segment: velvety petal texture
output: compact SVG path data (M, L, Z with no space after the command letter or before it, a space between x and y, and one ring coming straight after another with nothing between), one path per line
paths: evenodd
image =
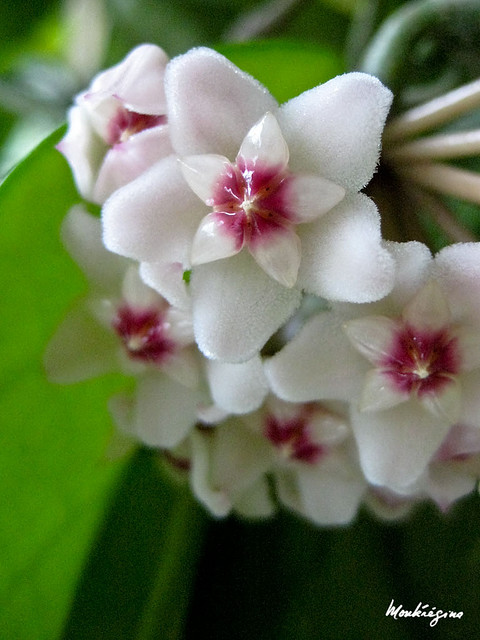
M209 153L220 154L234 160L247 131L267 112L275 110L277 106L276 101L261 84L252 77L239 69L224 57L209 48L196 48L172 60L168 66L165 77L165 87L171 139L178 156Z
M387 295L393 287L395 271L395 263L391 254L383 244L380 231L380 218L374 203L361 193L344 200L328 213L311 225L298 227L298 231L302 244L302 259L298 279L298 286L303 287L308 291L331 300L341 300L358 303L374 301Z
M315 172L350 191L358 191L368 183L373 175L379 157L382 132L392 99L392 93L375 77L360 73L349 73L337 77L292 99L281 107L278 116L280 125L290 150L292 171Z
M196 266L193 272L190 286L193 302L193 318L196 341L200 349L207 357L230 362L242 362L250 359L260 350L269 338L291 315L299 305L301 296L298 290L286 288L272 280L256 264L248 253L242 253L227 260Z

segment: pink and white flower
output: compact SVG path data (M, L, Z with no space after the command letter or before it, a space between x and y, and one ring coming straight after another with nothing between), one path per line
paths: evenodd
M111 372L119 371L136 379L130 431L138 439L150 446L171 447L183 440L196 421L198 408L208 397L201 385L201 358L194 345L191 318L189 310L174 308L156 292L143 283L138 274L138 266L128 260L106 251L101 242L100 220L90 215L81 207L75 207L69 213L63 225L63 234L65 243L92 283L90 291L67 315L49 344L45 356L45 366L49 378L55 382L70 383Z
M364 302L380 298L390 291L393 280L393 260L381 243L379 217L374 202L357 192L370 181L377 163L383 126L391 101L391 93L374 77L358 73L346 74L317 87L280 106L263 86L214 51L200 47L170 61L164 76L171 142L180 162L167 158L110 197L103 210L104 238L108 249L143 262L142 273L161 294L164 289L163 275L168 262L178 263L191 272L194 330L198 345L206 356L237 363L251 358L299 305L301 288L330 299Z
M397 263L396 284L390 295L378 302L365 305L336 305L333 311L323 313L309 321L292 342L266 364L266 372L275 393L290 401L307 401L333 398L351 402L351 424L358 446L362 467L369 482L403 493L419 479L452 426L458 423L480 429L478 391L480 379L480 245L475 243L446 247L432 260L426 247L417 243L401 245L389 244Z
M227 515L232 509L250 517L264 517L273 511L274 503L268 487L267 476L272 476L278 501L284 506L319 525L344 524L353 519L364 494L366 483L359 467L354 443L346 420L341 411L315 403L304 405L285 403L271 396L260 410L241 418L232 418L212 428L201 429L191 435L191 483L195 495L217 516Z
M172 151L168 133L164 84L164 73L168 59L163 50L156 46L144 44L134 49L121 63L97 75L88 90L76 97L75 104L69 111L67 133L57 147L64 155L70 164L78 190L85 199L102 204L113 191L134 179L154 163Z

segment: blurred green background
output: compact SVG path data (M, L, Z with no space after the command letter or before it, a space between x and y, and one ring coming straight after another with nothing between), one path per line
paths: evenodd
M54 147L73 96L87 86L94 73L119 61L136 43L155 42L173 56L195 45L213 46L262 81L281 102L343 71L371 65L395 91L397 110L478 76L480 63L480 9L477 2L465 3L469 18L423 23L421 19L405 22L404 6L413 13L427 3L395 0L274 0L268 3L251 0L28 0L20 0L0 8L0 174L4 180L0 188L1 331L0 336L0 640L196 638L262 640L476 638L480 630L480 508L478 495L468 497L445 516L430 506L419 508L407 522L384 524L363 512L350 528L320 530L285 513L270 522L211 521L186 493L161 475L153 453L141 449L113 462L105 454L112 430L106 400L127 383L119 375L64 388L47 383L42 368L42 351L63 315L86 286L83 278L60 244L59 226L68 208L78 200L68 166ZM439 608L465 612L462 619L441 621L432 629L425 620L394 620L384 615L392 599L410 609L420 602Z

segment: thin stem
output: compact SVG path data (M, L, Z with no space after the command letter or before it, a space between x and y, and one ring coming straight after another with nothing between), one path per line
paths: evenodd
M425 137L414 141L399 145L386 145L383 153L386 160L396 162L456 158L474 156L480 154L480 130L475 130L449 134L441 134L434 136Z
M470 171L460 169L446 165L425 163L417 163L411 166L406 166L400 165L395 168L398 175L407 180L410 180L419 185L446 195L451 195L470 202L480 205L480 175Z
M437 196L428 193L421 189L414 187L409 190L409 196L418 206L431 216L434 221L452 242L472 242L477 241L475 235L458 222L451 212Z
M186 493L178 500L170 516L169 528L162 551L163 555L158 567L157 573L150 596L142 613L139 626L134 640L156 640L161 637L174 640L182 637L184 617L193 583L196 564L199 556L207 520L199 506L194 503L193 498Z
M480 106L480 78L470 83L456 89L417 107L410 109L387 125L384 132L384 141L389 142L427 131L435 127L450 121L467 112Z

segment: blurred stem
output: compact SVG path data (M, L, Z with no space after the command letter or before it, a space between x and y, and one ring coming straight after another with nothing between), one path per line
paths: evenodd
M190 593L188 588L178 589L179 576L182 585L193 585L195 569L202 545L206 523L206 516L187 491L178 500L172 512L164 543L164 560L160 562L151 590L150 596L141 615L135 640L157 640L161 637L167 640L181 639Z

